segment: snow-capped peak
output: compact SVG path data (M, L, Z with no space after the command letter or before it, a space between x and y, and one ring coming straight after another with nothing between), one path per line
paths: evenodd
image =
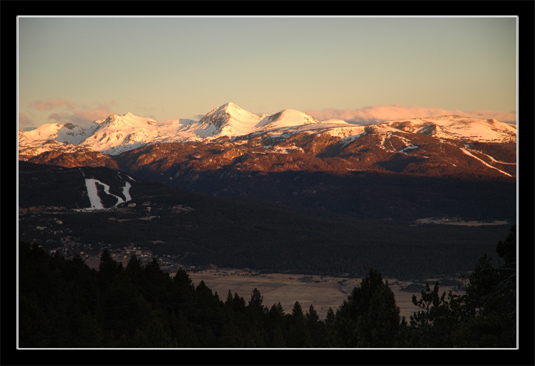
M229 102L214 109L203 116L199 122L207 122L212 123L217 120L223 117L230 118L238 119L238 120L246 118L258 118L260 117L252 113L241 108L232 102Z
M216 109L219 109L224 110L230 113L234 111L238 111L238 112L242 110L242 108L241 108L232 102L228 102Z
M236 136L250 133L254 131L255 126L261 118L261 117L243 109L231 102L229 102L211 111L201 118L199 125L200 128L197 134L201 137L209 137L219 135Z
M277 113L265 117L255 126L264 130L267 129L297 126L315 123L321 123L314 118L306 113L293 109L285 109Z
M122 115L116 114L111 115L105 120L104 120L103 124L111 125L112 124L116 125L129 124L140 124L138 123L145 124L147 121L152 122L156 122L153 119L145 117L138 116L130 112L128 112Z

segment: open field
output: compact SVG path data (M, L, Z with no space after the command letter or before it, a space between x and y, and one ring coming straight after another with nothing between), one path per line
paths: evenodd
M295 301L299 301L304 311L307 311L312 303L320 318L324 319L330 306L335 311L349 295L353 288L360 285L362 278L351 278L309 275L274 273L262 273L232 269L212 269L200 272L188 272L190 277L196 286L203 280L208 287L218 294L221 300L225 301L229 290L234 294L235 292L248 302L253 289L257 288L263 296L263 302L268 308L280 301L285 313L291 313ZM400 290L412 283L389 278L388 283L394 293L397 305L400 309L400 314L408 320L411 313L417 309L412 303L411 297L415 293L419 299L419 292L407 292ZM451 286L441 286L440 293L454 288ZM431 279L429 284L435 283Z
M474 221L476 220L469 221L465 221L456 219L452 220L445 218L425 218L421 219L415 220L416 223L420 225L427 224L437 224L448 225L471 226L486 226L507 225L512 224L506 220L496 220L488 222Z

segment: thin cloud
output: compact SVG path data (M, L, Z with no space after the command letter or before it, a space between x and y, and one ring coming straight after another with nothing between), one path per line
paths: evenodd
M480 110L467 111L457 110L450 110L417 106L389 105L374 105L355 110L349 109L334 109L332 108L320 110L310 110L306 112L319 120L339 119L350 123L361 124L370 124L388 121L421 117L431 117L443 115L456 115L480 118L492 118L503 122L512 123L516 123L516 112L511 112Z
M25 114L23 113L19 113L19 130L28 131L35 129L36 127L32 119Z
M81 125L106 118L110 115L114 113L111 108L114 102L104 103L89 105L83 105L67 100L59 98L55 99L48 98L47 100L35 100L29 103L29 108L43 112L49 111L48 120L58 124L71 123ZM19 116L19 123L22 127L22 121L29 124L27 116L22 116L23 120Z
M51 110L56 108L65 107L70 108L68 109L76 108L77 104L73 102L63 99L54 99L48 98L46 101L38 100L30 102L30 107L36 109L40 111Z
M80 109L74 110L70 112L59 112L53 113L48 116L49 120L53 120L57 123L63 124L64 123L72 123L76 125L81 125L92 122L97 120L101 120L106 118L113 113L109 105L100 105L95 108L89 109Z
M517 117L516 112L510 111L512 112L500 111L478 110L472 110L474 111L469 111L465 112L471 117L484 118L490 118L495 119L502 122L511 123L517 123Z

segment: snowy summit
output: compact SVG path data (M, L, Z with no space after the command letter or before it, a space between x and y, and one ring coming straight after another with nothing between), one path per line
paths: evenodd
M213 140L226 136L231 138L253 134L272 133L327 132L332 136L355 139L365 132L365 126L351 124L344 121L319 121L306 113L293 109L285 109L271 115L258 115L241 108L234 103L230 102L214 109L206 114L198 121L187 119L178 119L159 121L129 113L122 115L114 114L105 119L82 125L76 125L71 123L59 124L45 124L32 131L19 131L19 153L33 156L51 149L78 147L111 155L115 155L147 145L156 143ZM431 118L418 118L402 121L392 121L378 124L373 127L386 134L393 129L416 133L431 135L439 138L493 142L516 142L516 127L494 120L481 119L455 116L442 116Z

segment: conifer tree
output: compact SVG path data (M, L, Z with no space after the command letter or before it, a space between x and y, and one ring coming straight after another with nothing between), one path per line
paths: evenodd
M100 284L103 289L107 288L111 284L115 278L123 269L122 264L115 261L112 257L108 249L106 247L102 253L100 258L99 269Z
M285 317L284 310L279 301L277 304L272 305L266 317L267 324L266 328L267 334L267 345L274 348L285 347L286 344L284 335L285 331Z
M256 347L264 347L266 343L264 338L265 334L264 327L264 318L267 312L267 308L263 305L263 297L260 291L256 288L254 288L251 294L249 302L246 308L247 319L248 319L250 328L249 332L251 336Z
M266 311L266 309L263 303L263 297L260 291L256 288L254 288L252 292L250 300L248 304L248 309L253 312L260 314L264 314Z
M337 312L334 327L334 340L337 346L344 347L392 347L394 343L396 334L399 329L399 309L396 305L394 295L388 286L387 282L383 282L381 274L376 270L370 269L368 276L363 279L359 287L355 287L349 296L343 303Z
M412 340L419 347L427 347L444 348L455 346L454 335L458 328L462 315L457 306L459 302L459 296L453 294L451 290L447 295L445 291L439 296L439 284L437 281L431 291L429 284L426 284L425 290L421 290L421 297L418 301L414 294L412 300L413 304L421 309L410 316L410 325L412 329L418 331L411 334L416 338Z
M328 347L329 346L327 330L324 322L320 320L320 319L313 305L311 304L307 313L306 314L306 323L307 333L309 334L311 345L311 347L320 348Z
M311 340L309 335L307 331L306 322L306 318L301 306L297 300L293 306L291 314L288 315L287 330L287 337L286 342L288 347L292 348L296 348L311 347Z
M331 346L333 345L334 341L333 336L334 338L333 331L336 317L334 312L332 308L330 307L329 306L324 322L328 339Z
M134 253L130 259L126 267L126 271L128 275L131 279L133 283L140 280L142 276L143 270L143 266L141 262Z

